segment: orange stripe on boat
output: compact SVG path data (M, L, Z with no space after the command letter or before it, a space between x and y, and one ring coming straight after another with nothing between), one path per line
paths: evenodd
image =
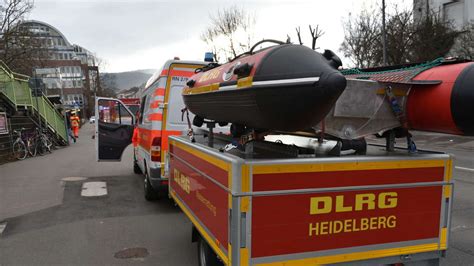
M148 119L151 121L162 121L162 113L155 113L148 115Z
M154 93L154 96L164 96L165 94L165 88L157 88Z
M160 76L164 76L168 75L168 69L164 69L164 71L163 69L161 73Z

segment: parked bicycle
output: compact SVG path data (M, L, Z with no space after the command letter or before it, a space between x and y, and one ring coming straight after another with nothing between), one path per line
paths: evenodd
M38 128L36 128L33 134L28 138L27 145L29 153L32 156L36 156L37 154L42 155L47 152L50 153L52 149L53 145L51 138L47 133L46 130L41 130Z
M13 131L14 135L16 135L16 138L12 145L14 158L19 159L17 160L22 160L26 158L28 154L27 146L25 142L26 137L21 133L25 130L27 130L25 128L21 128Z

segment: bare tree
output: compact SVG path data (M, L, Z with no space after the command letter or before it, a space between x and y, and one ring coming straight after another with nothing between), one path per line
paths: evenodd
M119 90L116 81L116 75L112 73L106 73L100 75L100 87L97 92L97 96L104 97L114 97L116 96L116 92Z
M222 50L222 48L218 48L218 47L215 41L217 39L213 30L214 29L208 28L201 34L201 40L205 42L210 48L212 53L213 53L214 61L217 62L220 60L219 55Z
M348 18L344 23L344 31L345 37L340 49L344 54L344 56L349 58L352 60L356 67L362 68L373 67L379 63L377 59L381 51L380 32L380 27L379 23L380 17L378 13L374 10L363 10L357 17L353 17L350 13Z
M312 40L312 49L314 50L318 49L316 47L316 43L319 37L320 38L323 34L324 36L324 32L320 29L319 30L319 25L315 25L317 26L313 29L310 24L309 27L309 29L311 34Z
M313 50L319 49L320 48L316 47L316 43L319 38L324 35L324 33L319 27L319 25L316 25L314 29L311 25L309 25L309 29L312 40L311 43L312 44L311 47ZM297 35L299 44L302 45L304 44L302 40L301 31L300 26L299 26L295 28ZM290 37L287 33L287 43L289 43Z
M417 62L432 60L436 58L446 56L453 46L457 37L460 35L460 32L455 30L449 21L444 21L440 13L431 11L419 22L415 24L412 37L412 44L410 48L411 56L410 55L412 61Z
M304 45L303 44L301 36L301 31L299 25L296 29L297 35L299 42L300 45Z
M37 66L42 65L40 59L46 57L45 50L41 49L42 45L41 40L37 38L33 38L31 31L20 26L25 17L30 13L33 8L33 0L0 0L0 59L3 61L14 71L25 74L31 74L33 64Z
M410 61L410 47L412 46L413 28L412 16L412 12L407 10L400 11L396 8L394 12L388 19L388 23L386 23L387 49L387 62L391 65L397 65L406 63ZM382 53L378 55L382 58L377 58L377 61L383 62L383 54Z
M211 25L205 29L205 30L201 35L201 39L208 44L216 55L216 59L220 57L219 55L229 58L236 57L237 55L250 49L253 41L253 28L256 22L255 16L241 8L234 6L220 10L214 15L210 15Z
M463 27L463 28L458 39L457 39L452 52L451 53L455 56L471 60L474 60L474 21L471 21L470 23Z
M387 60L389 65L394 65L412 62L422 62L436 59L447 55L454 43L455 38L460 34L448 22L444 22L438 13L430 12L422 19L416 22L414 21L412 12L409 10L400 10L395 7L387 17L386 29L387 43ZM378 9L365 9L355 17L349 16L344 25L345 38L340 48L346 57L350 57L356 67L362 68L375 67L383 65L383 50L381 40L381 23L380 14Z

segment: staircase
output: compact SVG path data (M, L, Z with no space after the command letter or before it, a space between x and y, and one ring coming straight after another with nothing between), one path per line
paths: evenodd
M67 131L64 117L55 109L53 104L45 96L35 97L32 94L28 84L29 77L27 76L12 72L1 60L0 63L0 96L5 103L6 101L14 111L18 111L26 113L33 123L38 125L40 121L43 126L45 125L55 138L55 142L62 144L67 144L68 142Z

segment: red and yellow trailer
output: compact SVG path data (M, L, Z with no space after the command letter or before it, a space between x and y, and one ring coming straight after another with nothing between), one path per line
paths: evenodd
M447 248L448 242L453 185L451 180L452 160L448 154L421 151L416 154L410 154L403 150L388 152L377 146L369 146L366 155L352 155L341 157L281 158L259 154L258 158L246 158L237 151L223 152L200 141L193 143L183 137L170 137L169 156L170 194L194 225L193 238L199 240L200 264L212 265L213 258L208 256L214 252L225 265L313 265L351 262L363 264L378 264L411 263L417 261L438 262Z

